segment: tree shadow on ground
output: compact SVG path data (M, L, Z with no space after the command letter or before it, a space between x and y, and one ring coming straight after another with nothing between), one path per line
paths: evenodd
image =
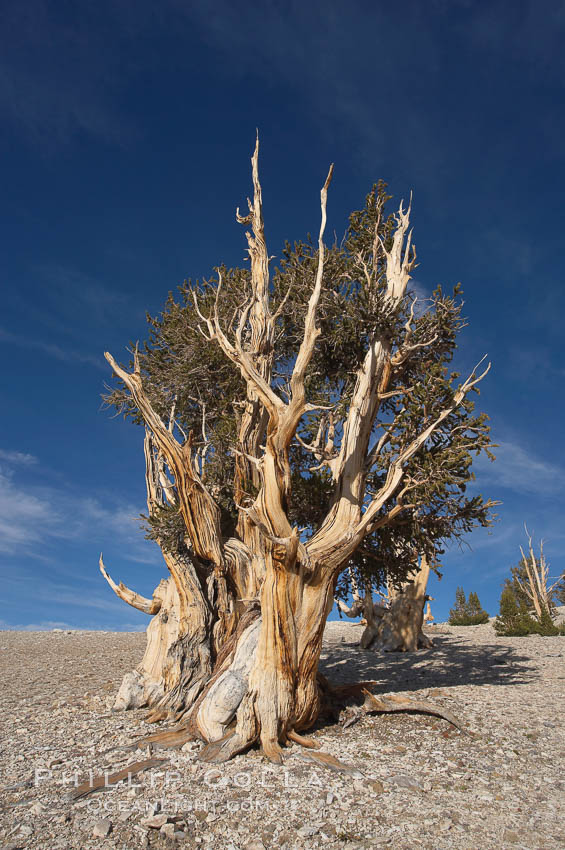
M433 648L412 653L378 653L371 650L363 650L354 642L344 642L324 649L318 670L333 684L346 684L358 681L371 680L377 683L372 689L374 693L382 693L446 687L461 685L503 685L526 684L539 676L532 664L532 659L522 655L513 647L497 645L472 645L457 636L440 635L433 635L434 643Z

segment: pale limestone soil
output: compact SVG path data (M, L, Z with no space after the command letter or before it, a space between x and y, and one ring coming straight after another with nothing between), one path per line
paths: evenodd
M446 721L414 715L368 716L346 730L338 725L321 726L314 733L326 751L358 768L362 779L331 772L306 762L299 747L289 749L284 769L271 766L256 752L238 757L217 772L195 760L200 744L187 745L184 751L166 751L169 774L146 773L132 780L140 788L120 786L74 804L64 799L76 770L81 781L106 769L113 771L147 756L147 750L111 750L154 728L143 723L144 711L110 714L106 703L125 672L136 666L144 647L143 633L0 633L0 717L0 847L60 850L80 848L195 847L219 850L268 847L405 848L565 848L564 802L565 798L565 638L498 638L490 625L468 628L435 627L436 648L411 655L380 655L358 651L359 626L337 622L327 627L322 670L333 681L377 680L376 692L413 693L439 702L463 718L473 735L452 734ZM177 841L141 823L149 808L160 804L164 813L176 818ZM101 817L113 824L108 838L94 836L93 829Z

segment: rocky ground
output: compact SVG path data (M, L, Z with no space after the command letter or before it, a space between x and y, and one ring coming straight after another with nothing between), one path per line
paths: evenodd
M108 709L123 674L137 664L144 647L143 633L66 632L0 632L1 708L0 847L63 850L70 848L240 848L414 848L565 848L563 805L565 797L565 637L498 638L489 624L470 628L434 627L435 648L410 655L379 655L358 650L359 626L338 622L327 625L322 671L333 681L377 680L376 693L406 693L428 698L453 711L465 722L463 735L443 720L414 714L365 716L352 726L322 725L313 732L325 751L356 768L354 777L309 763L307 751L293 745L283 767L272 766L255 751L238 757L219 771L197 761L200 744L189 744L177 751L124 750L136 736L156 730L144 723L144 710L113 715ZM144 759L160 755L168 761L119 785L75 802L68 800L74 784Z

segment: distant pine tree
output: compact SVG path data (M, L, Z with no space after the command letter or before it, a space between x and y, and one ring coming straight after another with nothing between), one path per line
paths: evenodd
M487 612L482 609L478 596L475 592L471 592L467 602L463 588L458 587L456 591L456 602L455 607L451 609L448 622L452 625L476 625L488 622L489 616Z
M526 604L523 599L519 599L516 593L513 580L507 579L506 578L500 599L500 606L499 613L494 623L494 627L497 634L505 636L523 636L534 633L536 624L533 618L529 615Z
M502 636L524 636L532 634L538 634L542 636L554 636L565 633L565 625L558 627L553 621L551 613L548 609L543 609L540 619L532 615L527 605L523 595L516 592L515 578L505 580L500 600L500 610L494 624L495 631Z
M457 587L456 592L456 598L455 607L450 610L448 623L451 625L463 625L463 620L465 619L467 611L467 603L464 591L462 587Z
M489 621L489 615L482 607L477 594L475 592L471 592L467 603L468 611L468 616L471 621L468 625L476 625L485 623Z

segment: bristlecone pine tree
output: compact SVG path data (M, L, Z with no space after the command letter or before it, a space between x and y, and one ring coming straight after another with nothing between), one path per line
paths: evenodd
M405 580L398 586L393 580L389 582L386 595L381 593L382 603L374 602L371 577L365 577L365 582L361 593L354 573L350 566L348 574L353 600L350 606L342 600L338 599L339 610L350 618L362 617L364 628L360 641L361 648L366 649L370 647L387 652L409 652L433 647L433 640L423 631L424 615L424 605L430 598L426 593L430 570L426 557L422 556L419 563L411 571L406 573Z
M473 453L489 449L486 416L474 413L470 396L489 369L475 370L462 383L448 368L463 321L456 293L449 297L438 288L422 311L408 285L416 258L410 227L410 207L385 216L386 186L373 187L362 210L352 213L344 240L326 248L323 240L332 167L321 191L321 223L317 245L309 241L286 245L277 268L272 270L265 240L257 145L252 160L254 194L247 215L236 217L246 228L250 269L220 267L210 280L183 283L178 304L171 294L161 315L149 319L150 337L127 369L106 353L119 383L106 399L146 429L145 448L149 535L160 545L170 575L148 600L107 578L120 598L153 616L143 663L123 681L116 706L151 705L150 719L183 718L169 741L195 736L207 742L200 758L221 762L258 741L271 761L281 761L281 746L290 740L308 744L300 733L315 724L328 696L329 685L317 674L324 627L337 590L346 594L348 569L381 583L390 576L400 586L422 554L434 564L445 540L489 521L490 503L464 495Z
M554 636L565 633L565 624L558 626L555 621L556 612L555 607L560 600L564 581L563 575L550 584L549 568L543 549L543 541L540 545L540 555L536 556L533 549L532 537L528 534L528 556L520 546L521 558L519 564L511 568L511 578L505 579L500 601L500 610L494 625L498 634L509 636L524 636L530 634L538 634L544 636Z

